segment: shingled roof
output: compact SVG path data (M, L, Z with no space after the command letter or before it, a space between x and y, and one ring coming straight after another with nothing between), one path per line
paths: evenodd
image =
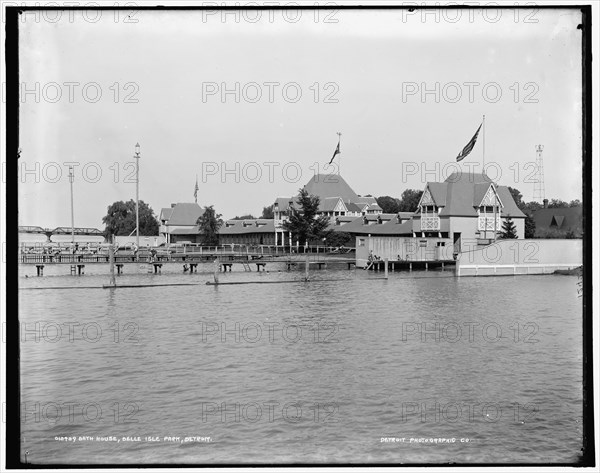
M577 207L559 208L548 208L540 209L534 212L533 216L536 226L536 231L552 229L569 231L569 230L574 232L576 236L581 236L583 223L582 216L582 206Z
M444 208L440 212L440 216L477 216L477 208L485 196L491 184L493 183L502 204L502 217L525 218L525 214L519 210L507 186L497 186L486 174L468 173L453 173L443 183L435 182L428 182L427 187L436 205Z
M219 230L219 234L224 235L259 233L275 233L274 219L252 219L250 220L229 220L224 223Z
M199 217L204 214L204 209L200 207L197 203L177 203L172 209L172 211L167 221L168 225L171 226L179 225L184 226L195 225Z
M326 174L316 174L311 179L304 187L307 192L312 195L318 196L321 200L332 197L341 197L344 202L358 202L359 197L354 191L340 175Z

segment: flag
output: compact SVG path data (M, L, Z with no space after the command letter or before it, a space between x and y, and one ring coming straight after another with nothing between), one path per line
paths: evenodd
M199 189L198 184L198 180L196 175L196 182L195 186L194 193L195 202L197 203L197 194Z
M332 164L333 161L337 154L340 154L340 143L338 140L338 143L333 155L329 163L328 163L329 165Z
M471 152L475 145L478 135L479 132L481 128L482 124L480 124L480 125L472 139L469 142L463 149L459 154L456 159L457 163L463 159Z

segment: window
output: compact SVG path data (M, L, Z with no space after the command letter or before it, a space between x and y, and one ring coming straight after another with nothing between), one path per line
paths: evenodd
M365 245L365 239L361 239L363 238L359 239L359 246L364 247Z
M419 247L427 247L427 240L419 240Z

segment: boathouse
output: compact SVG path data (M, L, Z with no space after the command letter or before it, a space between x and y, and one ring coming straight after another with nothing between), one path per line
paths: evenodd
M200 207L197 203L174 203L168 208L162 208L159 217L159 233L163 236L168 244L185 241L186 242L196 243L199 236L199 229L197 223L198 219L204 214L204 209Z
M517 238L524 239L525 214L519 210L508 188L494 183L486 174L459 172L451 174L444 182L427 182L412 221L412 231L414 237L426 238L430 237L450 239L454 246L455 253L492 243L502 231L503 223L510 217L516 226Z

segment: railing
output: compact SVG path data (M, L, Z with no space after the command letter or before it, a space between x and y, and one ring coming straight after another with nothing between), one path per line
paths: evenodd
M496 223L494 228L494 217L478 217L478 231L492 231L497 230L497 231L501 230L501 219L500 215L496 215Z
M249 260L264 256L281 257L300 254L347 254L354 253L355 248L341 247L313 246L286 247L267 245L246 245L234 244L215 246L202 246L198 244L187 244L185 245L173 245L169 247L147 248L143 247L136 253L130 249L118 249L115 254L115 262L145 262L154 250L155 261L178 261L210 259L216 257L243 257ZM38 246L31 246L21 245L20 250L20 262L27 264L50 263L99 263L108 262L108 248L106 244L80 248L74 252L70 242L68 245Z
M436 216L421 216L421 231L440 231L440 218Z

